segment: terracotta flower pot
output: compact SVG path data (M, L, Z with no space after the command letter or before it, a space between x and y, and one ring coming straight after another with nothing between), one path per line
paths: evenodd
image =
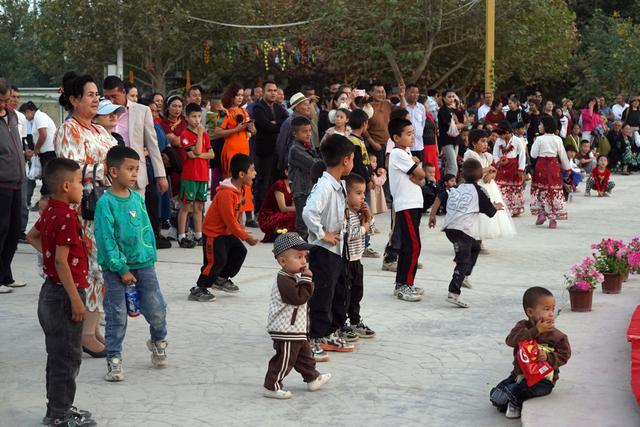
M617 294L621 292L621 288L623 279L623 274L616 274L604 273L604 280L602 286L603 293L610 294Z
M588 312L592 310L592 306L593 288L588 291L569 290L570 302L571 307L571 311L580 312Z

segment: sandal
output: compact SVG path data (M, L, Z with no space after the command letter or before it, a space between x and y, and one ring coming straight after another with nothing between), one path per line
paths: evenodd
M446 301L461 308L469 308L469 304L466 303L459 299L459 296L452 296L451 294L447 297Z

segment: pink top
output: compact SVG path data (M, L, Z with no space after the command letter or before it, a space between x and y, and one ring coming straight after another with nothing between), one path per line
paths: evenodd
M599 125L605 128L601 118L600 114L594 114L590 109L586 108L581 110L582 126L582 132L590 132L594 130Z
M118 121L114 131L121 135L125 143L125 146L130 147L129 134L129 112L128 99L125 108L125 112L118 117Z

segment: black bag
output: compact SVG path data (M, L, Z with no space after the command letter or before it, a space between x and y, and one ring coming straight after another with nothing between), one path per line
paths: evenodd
M92 188L83 190L83 194L81 202L81 215L84 220L90 221L94 220L95 212L98 199L101 197L108 187L101 185L97 185L96 181L97 163L93 165ZM85 183L86 172L88 165L84 165L82 175L82 182Z

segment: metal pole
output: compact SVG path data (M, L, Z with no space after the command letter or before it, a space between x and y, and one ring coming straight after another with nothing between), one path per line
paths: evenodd
M123 49L121 46L117 51L117 74L120 79L123 79L124 74L123 67Z
M494 93L494 82L495 42L495 0L486 0L486 41L485 64L485 92Z

